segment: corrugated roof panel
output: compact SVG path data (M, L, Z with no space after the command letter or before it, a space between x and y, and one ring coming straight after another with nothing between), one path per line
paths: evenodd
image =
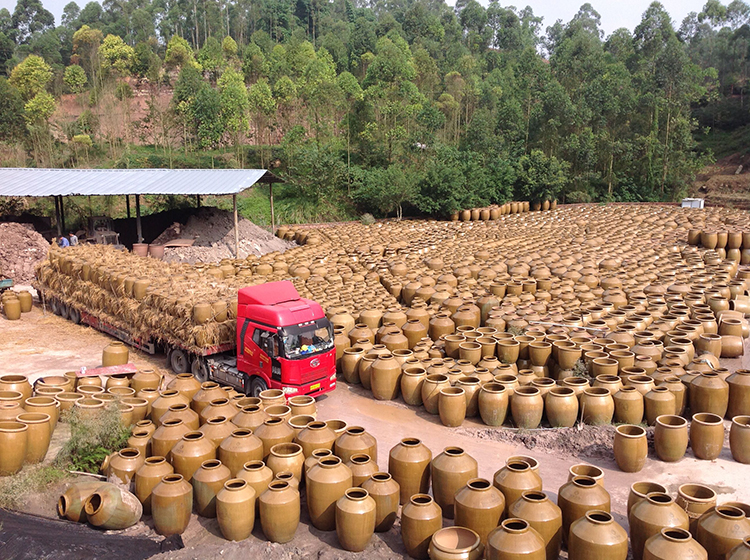
M104 195L149 194L180 195L221 195L236 194L252 186L265 176L266 180L279 181L269 172L262 169L234 169L228 170L198 169L69 169L0 168L0 196Z

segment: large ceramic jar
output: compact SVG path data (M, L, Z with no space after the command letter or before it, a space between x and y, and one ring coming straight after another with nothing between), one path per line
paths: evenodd
M108 457L105 461L102 470L106 475L108 479L114 479L122 485L129 486L138 469L144 464L145 458L137 449L131 448L124 448Z
M161 416L159 420L160 424L172 419L178 418L182 420L185 425L192 431L200 429L200 419L197 413L190 408L188 404L183 402L170 405L166 413Z
M0 423L0 476L6 476L14 474L20 471L24 463L27 452L27 440L28 428L27 424L16 421L4 421Z
M201 388L201 383L197 380L193 374L187 373L183 373L175 376L175 378L168 384L167 388L176 390L190 401L191 401Z
M376 511L375 532L385 532L389 530L395 521L399 505L400 491L398 483L392 478L390 474L383 472L378 472L371 475L368 480L364 481L361 486L367 491L376 504Z
M216 449L211 441L205 437L203 433L197 431L193 431L185 434L182 438L171 450L171 462L176 473L182 475L186 482L191 483L193 475L201 465L205 461L216 458Z
M750 464L750 416L746 415L733 416L729 439L730 449L734 460L741 463Z
M230 420L238 413L237 408L232 404L228 398L224 397L212 400L207 406L203 408L199 414L201 424L204 424L212 419L220 417L224 417ZM265 407L267 411L271 407Z
M429 559L428 550L433 534L442 528L442 510L428 494L415 494L402 509L401 518L401 537L407 553L412 558L424 560Z
M510 399L511 412L514 424L521 429L534 429L538 427L540 423L544 409L544 402L538 388L531 386L524 386L522 387L517 387Z
M436 373L427 376L424 380L421 393L422 403L426 411L431 414L437 415L439 412L439 394L442 389L450 387L450 382L447 375Z
M26 437L26 451L25 462L29 464L34 464L42 462L46 456L49 448L52 434L54 427L51 423L51 418L49 414L38 412L21 412L15 419L27 426Z
M699 484L683 484L678 489L678 493L676 499L676 503L686 511L690 520L690 530L691 534L695 535L697 530L697 523L699 518L708 511L714 508L717 502L717 494L714 490L707 486ZM662 491L666 492L666 489Z
M401 366L393 355L389 354L380 354L372 364L370 370L370 386L374 398L378 400L393 400L397 398L399 393L401 373Z
M640 426L632 425L621 425L616 428L613 450L616 462L619 468L625 472L639 472L643 467L647 457L648 447L645 429Z
M481 389L481 382L479 378L474 376L461 376L456 383L456 386L464 390L464 394L466 402L466 417L476 417L479 411L479 393Z
M611 505L610 494L591 477L579 476L561 486L558 492L558 505L562 511L563 527L563 541L567 539L572 524L577 520L585 516L587 512L598 511L609 512Z
M134 479L134 491L136 496L143 505L143 511L146 515L151 513L151 496L154 488L161 481L163 477L174 472L173 467L161 456L152 456L145 459L144 463L136 472Z
M300 445L296 443L280 443L273 446L266 462L267 466L273 471L274 476L281 472L291 472L298 482L302 482L302 472L305 459Z
M163 477L160 483L155 486L151 495L152 518L156 532L165 536L183 533L188 526L193 505L193 490L190 484L179 474L168 474Z
M277 480L267 484L267 489L260 494L258 498L260 518L262 529L266 538L272 542L285 543L293 539L300 521L300 495L297 489L290 486L287 482Z
M422 367L418 365L412 365L414 366L402 367L401 386L401 394L405 403L410 405L417 406L422 405L422 388L426 375L426 370Z
M335 515L336 503L344 494L346 490L352 487L352 472L338 457L332 456L320 459L318 463L309 469L307 476L307 505L312 524L318 529L324 531L333 531L335 527Z
M74 522L86 522L87 518L84 508L85 504L90 496L105 483L98 481L93 481L91 482L83 482L71 483L65 490L58 500L57 509L59 516Z
M610 513L603 511L590 511L583 517L575 521L570 528L568 551L570 560L591 560L596 559L619 560L626 560L628 553L628 534L613 518Z
M18 374L8 374L0 376L0 391L17 391L21 393L20 402L24 402L28 398L32 396L32 388L26 376Z
M723 418L727 411L729 400L729 385L716 372L703 372L690 383L689 397L691 412L694 414L704 412L715 414Z
M353 455L360 453L364 453L368 455L372 458L377 458L377 440L361 426L350 426L337 438L334 444L334 452L344 463L350 460Z
M544 492L538 491L525 491L521 498L512 503L508 509L509 517L523 519L540 534L545 543L546 555L546 560L558 560L562 541L562 510L548 498Z
M742 510L733 506L719 505L698 520L695 539L707 550L709 560L723 560L732 549L742 544L744 538L750 535L750 521Z
M240 428L246 428L252 430L254 430L261 426L269 417L267 413L258 405L244 405L239 411L231 420L234 425Z
M581 415L584 422L593 425L599 425L611 423L614 412L614 401L608 389L600 387L591 387L584 389L580 399Z
M212 400L225 397L227 395L219 385L220 384L210 381L201 384L200 390L195 394L190 402L192 408L200 415L203 409L209 405Z
M693 560L707 560L708 556L706 551L698 542L694 540L690 533L686 530L678 528L664 528L657 534L649 538L644 545L643 556L643 560L674 560L678 559Z
M240 541L249 537L254 527L255 519L255 503L256 497L254 489L244 480L236 478L225 482L222 489L218 493L216 497L216 517L222 534L227 540Z
M725 429L722 417L711 413L699 413L693 415L689 433L691 447L696 458L706 460L713 460L719 457L722 450L724 441Z
M668 415L672 415L676 414L676 400L674 394L666 387L660 386L654 388L644 396L644 404L646 421L649 426L655 425L657 416Z
M727 556L727 560L750 560L750 535L744 539L742 544L734 548Z
M241 478L247 482L256 491L256 496L260 496L267 488L274 478L273 472L267 467L263 461L258 460L249 461L243 465L243 467L235 478ZM258 512L258 503L256 500L256 516Z
M463 527L458 526L444 528L439 530L433 534L428 551L429 557L433 560L456 560L460 559L473 560L480 560L484 555L485 546L481 543L479 536L473 530Z
M750 370L742 369L738 369L725 380L729 386L729 397L727 415L730 418L741 415L745 416L750 415Z
M504 467L498 470L493 477L493 483L494 487L501 491L505 499L505 509L504 514L507 516L510 505L522 497L523 493L527 491L542 491L542 480L537 471L533 469L528 462L520 459L510 458Z
M237 477L243 467L243 465L249 461L260 460L263 458L263 442L253 434L251 430L243 428L232 430L231 435L223 440L219 446L217 452L218 458L229 470L232 477Z
M448 427L457 427L462 424L466 416L466 410L467 404L464 390L460 387L446 387L440 391L438 399L438 411L442 424Z
M102 355L102 366L106 367L118 365L123 365L128 363L129 353L127 346L123 342L117 341L113 341L104 348Z
M632 508L646 498L648 494L655 492L662 493L667 493L667 489L662 485L654 482L644 481L641 481L631 484L627 504L627 510L628 516Z
M369 479L371 475L379 471L379 468L376 462L371 459L367 454L354 454L345 464L352 470L353 486L357 487L361 486L363 482Z
M539 533L524 520L516 518L510 518L503 521L500 526L489 534L486 555L487 560L509 560L513 559L536 560L546 560L546 550L544 541Z
M351 384L356 384L360 383L358 368L359 361L364 357L365 353L363 349L357 346L345 349L343 355L339 361L339 371L346 381Z
M152 369L139 369L133 376L131 379L131 386L137 393L144 389L158 389L161 382L161 376Z
M502 493L487 480L480 478L470 480L463 488L457 491L454 498L455 525L468 528L477 533L483 545L486 545L488 534L499 525L505 510L505 499Z
M679 460L685 455L688 443L688 423L686 419L676 415L663 415L656 418L656 426L654 430L654 445L656 453L660 460L668 462L674 462Z
M359 488L349 488L342 497L337 500L335 508L335 527L339 542L344 549L353 552L361 552L366 548L374 532L376 523L376 504L365 489Z
M646 499L641 501L631 510L629 515L630 535L634 559L639 560L643 559L643 552L646 541L653 536L657 535L665 528L678 528L687 531L689 527L689 520L687 514L669 495L662 493L653 493L648 495Z
M162 456L170 460L172 448L180 441L185 434L191 431L180 419L175 419L166 422L156 429L151 439L151 450L153 455Z
M180 403L189 404L189 400L177 391L172 389L159 392L159 397L152 402L150 417L151 419L157 427L161 425L161 417L165 415L169 410L170 406Z
M456 492L465 486L470 480L478 477L478 465L476 460L459 447L446 447L444 451L434 458L431 463L432 477L432 490L435 501L440 507L445 517L452 520L454 516L454 499Z
M430 488L432 452L417 438L403 438L401 442L392 448L389 453L388 471L400 487L400 504L407 504L412 496L419 493L426 494Z
M91 525L106 530L113 530L124 529L132 526L142 518L142 506L138 500L132 493L113 484L107 483L99 486L94 493L89 496L84 505L86 519Z
M638 391L635 387L630 387L626 386L621 388L613 397L615 407L614 416L615 422L629 424L640 424L643 419L645 410L643 394Z
M506 387L499 383L491 382L483 385L479 393L478 405L480 417L485 424L491 426L501 426L505 421L507 415L509 404L509 393Z
M317 449L327 449L332 450L336 437L335 432L327 426L326 422L316 421L310 423L296 435L295 442L302 447L303 454L306 458L311 456L312 452Z
M263 458L266 459L270 454L272 447L280 443L292 443L295 437L295 431L289 426L287 422L280 418L268 418L263 425L258 427L253 433L263 444Z
M568 387L553 387L547 394L545 398L545 410L548 421L552 427L572 427L578 419L579 402L574 390Z
M220 461L215 459L211 459L203 462L198 470L194 473L192 483L194 495L194 504L197 514L203 517L213 518L216 517L216 497L223 487L226 482L232 478L230 470Z

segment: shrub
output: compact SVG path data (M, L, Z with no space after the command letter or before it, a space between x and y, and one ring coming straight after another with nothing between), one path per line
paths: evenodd
M364 213L360 218L360 222L364 225L368 225L366 226L372 225L375 223L375 219L372 214L368 213Z

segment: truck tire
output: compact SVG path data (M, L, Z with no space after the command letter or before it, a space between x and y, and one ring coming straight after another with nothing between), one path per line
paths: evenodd
M169 355L169 365L175 374L188 373L190 366L190 362L186 353L186 352L179 348L174 348Z
M197 355L192 362L191 367L191 372L199 382L203 383L209 380L209 369L205 359Z
M67 320L69 317L69 310L68 305L64 303L60 303L59 305L60 315L62 318Z
M79 311L73 307L69 307L68 312L68 316L70 321L75 324L80 324L81 320L81 315Z
M268 389L268 385L261 377L257 376L253 376L249 384L246 389L246 396L259 397L261 392Z
M51 312L55 315L60 315L60 305L59 301L55 298L51 298L50 301L50 308Z

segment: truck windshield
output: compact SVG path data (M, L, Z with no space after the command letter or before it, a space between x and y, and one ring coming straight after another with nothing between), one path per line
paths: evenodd
M299 326L291 326L280 329L280 333L283 344L283 349L285 357L289 359L298 359L330 350L334 345L334 340L332 327L330 323L327 319L319 319L317 322Z

